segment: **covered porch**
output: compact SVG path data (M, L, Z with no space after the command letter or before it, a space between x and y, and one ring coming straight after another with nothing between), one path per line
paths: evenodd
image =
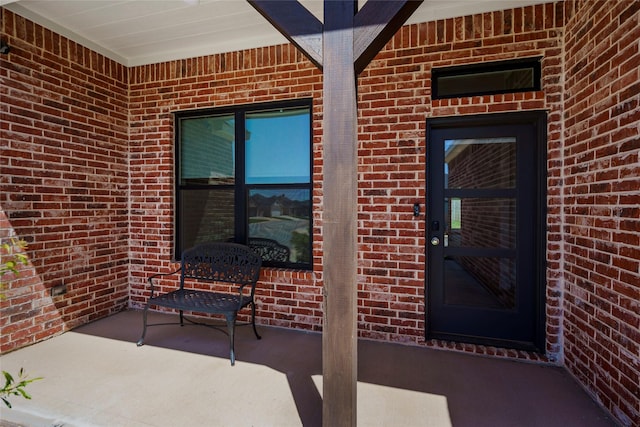
M161 25L153 32L178 42L180 55L126 59L104 53L95 43L72 36L64 25L36 19L27 6L37 4L53 7L39 16L66 15L59 2L7 1L0 8L0 93L2 97L0 200L0 243L15 236L27 241L29 264L7 283L0 306L2 369L13 372L21 366L46 380L32 384L33 401L21 401L19 410L1 414L32 414L26 425L259 425L355 424L355 407L360 425L584 425L604 419L598 405L624 427L640 424L640 323L639 114L640 2L628 0L606 2L527 0L509 2L467 1L501 6L443 15L428 14L398 30L349 87L349 133L334 136L329 110L343 102L325 103L344 75L328 76L291 43L273 44L260 37L258 45L194 52ZM134 347L141 326L136 311L147 302L149 274L175 268L176 205L176 114L242 108L251 113L292 101L309 103L310 198L310 269L263 268L258 316L265 340L238 339L239 365L231 369L226 358L226 340L205 329L154 331L144 349ZM546 216L533 224L541 234L534 242L541 261L530 269L538 275L534 310L539 354L523 358L540 364L521 363L518 351L503 345L490 359L476 356L483 345L460 344L431 335L436 301L445 281L427 276L444 269L431 268L434 224L426 205L445 198L433 196L431 148L435 146L426 126L433 121L542 112L540 191L532 191ZM434 71L532 58L540 64L540 90L438 99L433 96ZM193 5L175 1L198 20L208 8L246 2L205 0ZM350 146L348 167L336 167L325 160L348 159L328 149L334 141L358 141ZM354 202L329 197L328 189L349 181ZM346 363L329 376L322 365L338 352ZM233 224L250 225L244 209L233 209ZM336 220L328 206L346 206L348 221ZM112 13L116 36L121 33L120 9ZM348 308L342 316L326 315L326 307ZM321 342L319 331L345 341ZM465 354L433 350L433 346L464 350ZM328 230L327 223L345 226L346 232ZM349 179L335 178L337 169L350 172ZM342 257L333 247L355 251ZM173 2L131 2L147 6ZM98 10L95 21L102 22L105 11ZM335 245L348 235L351 245ZM246 195L250 189L239 186L237 194ZM235 40L228 30L221 39ZM423 1L430 5L459 3ZM547 372L560 383L545 380ZM74 7L92 2L67 2Z
M263 339L257 342L249 328L240 326L236 342L237 362L235 367L230 367L226 337L212 329L195 326L159 326L149 329L147 345L139 348L135 345L141 330L141 312L130 310L91 323L37 344L3 355L0 360L3 368L14 372L24 365L31 375L45 378L28 386L33 400L13 399L14 410L2 409L2 426L128 426L320 426L322 422L322 334L270 327L259 327ZM474 426L574 426L587 427L616 425L562 367L491 357L480 357L453 351L361 340L358 345L358 426ZM176 315L152 313L152 322L174 322Z

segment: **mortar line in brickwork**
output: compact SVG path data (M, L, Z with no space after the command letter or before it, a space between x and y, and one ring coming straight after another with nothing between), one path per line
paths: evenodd
M564 243L558 246L560 253L558 271L563 272L557 282L557 289L559 293L559 302L560 320L558 324L558 329L557 358L556 362L562 365L565 365L564 342L564 324L565 280L565 276L564 272L565 262L565 249ZM560 224L565 224L565 193L566 189L565 182L564 152L565 146L565 120L560 120L560 149L562 164L560 168L560 190L559 205ZM562 96L563 98L560 109L561 117L564 117L566 96L566 89L565 85L566 81L565 75L566 67L566 31L563 30L566 28L566 21L563 27L560 58L561 64L561 72L559 77L562 89ZM564 236L565 232L564 227L560 227L561 242L564 242Z

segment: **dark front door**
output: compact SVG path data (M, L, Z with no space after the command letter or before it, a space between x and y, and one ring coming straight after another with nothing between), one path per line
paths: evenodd
M546 125L545 114L536 112L436 119L427 121L427 174L428 178L427 201L427 337L533 350L542 349L544 338L544 281L543 277L544 201L544 154Z

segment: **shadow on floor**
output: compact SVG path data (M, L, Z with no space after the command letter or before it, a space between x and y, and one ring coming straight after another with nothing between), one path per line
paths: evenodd
M227 336L210 328L177 325L155 326L148 329L144 347L135 347L142 328L142 312L126 311L78 328L70 333L2 356L3 369L27 363L33 373L45 377L41 389L34 388L34 401L27 408L31 413L61 418L65 425L84 426L87 419L100 426L170 426L186 412L189 426L247 425L268 426L320 426L322 422L322 340L321 334L258 326L263 340L256 340L250 326L238 328L236 339L236 367L229 366ZM358 426L372 426L497 427L501 426L594 427L616 425L562 368L419 347L360 340L358 347ZM177 315L150 313L150 324L177 321ZM79 378L87 378L94 386L78 385ZM71 357L76 352L70 346L82 346L76 359ZM259 412L259 417L251 418L248 411ZM157 378L149 377L150 373L157 373ZM65 363L83 366L61 366Z
M359 382L394 389L445 396L452 426L609 426L614 424L562 368L403 345L360 340L358 347L358 368ZM239 327L236 342L237 361L268 366L286 375L300 418L305 426L321 426L322 398L313 377L322 375L322 338L320 334L265 327L259 328L263 340L256 340L249 327ZM228 359L227 336L213 329L194 326L167 325L149 328L146 344ZM78 332L136 343L141 329L141 314L131 310L79 328ZM176 316L154 313L155 322L174 320Z

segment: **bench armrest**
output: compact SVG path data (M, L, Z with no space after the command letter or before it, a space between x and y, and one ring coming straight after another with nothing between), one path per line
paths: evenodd
M150 293L150 298L154 298L155 289L154 282L153 284L153 279L158 277L169 276L177 273L181 271L181 268L178 268L178 269L172 272L168 273L158 273L154 274L148 278L148 281L150 285L151 295Z

